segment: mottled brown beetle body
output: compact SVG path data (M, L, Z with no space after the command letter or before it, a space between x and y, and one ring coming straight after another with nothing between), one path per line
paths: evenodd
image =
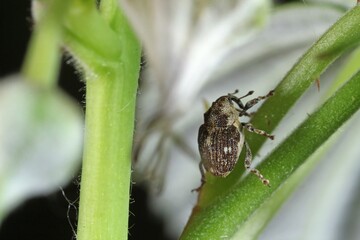
M269 185L269 180L265 179L257 169L252 169L250 168L252 157L251 151L245 140L245 137L243 131L244 129L267 137L273 139L274 137L261 130L255 128L249 123L242 123L239 121L239 117L244 116L251 116L246 111L261 100L273 95L274 91L270 91L266 96L260 96L247 102L244 106L240 99L250 95L254 92L252 91L240 98L233 95L238 92L236 89L235 93L222 96L216 100L204 115L204 124L201 125L199 129L198 140L199 151L201 156L200 169L202 176L202 184L205 184L205 173L204 169L216 176L226 177L234 168L237 162L244 144L246 148L245 168L259 177L263 184ZM235 108L234 102L238 107L240 108Z
M239 120L239 113L235 108L230 97L226 96L222 96L214 102L209 110L204 115L205 123L200 128L198 138L199 149L202 161L203 164L206 170L217 176L226 177L233 169L240 155L244 142L244 136L242 132L242 127Z

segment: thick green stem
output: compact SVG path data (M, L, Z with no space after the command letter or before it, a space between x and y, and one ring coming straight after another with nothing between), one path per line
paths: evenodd
M127 233L128 210L130 181L131 160L131 145L133 128L134 112L134 105L135 101L134 94L136 87L135 81L124 81L124 77L111 74L114 79L104 78L87 78L86 109L86 134L81 185L80 211L79 215L78 240L93 239L126 239Z
M140 57L140 50L139 45L127 23L120 13L117 20L121 30L121 37L118 43L121 47L122 53L117 65L101 72L97 72L86 76L86 120L84 156L81 183L81 188L78 231L78 240L112 240L127 239L128 231L129 201L131 166L131 157L137 85Z

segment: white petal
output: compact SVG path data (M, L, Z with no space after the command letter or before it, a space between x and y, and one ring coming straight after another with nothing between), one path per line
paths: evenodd
M0 213L7 213L26 199L41 194L46 194L56 190L62 185L66 184L74 175L79 167L81 156L83 128L83 118L80 108L64 94L57 89L49 91L36 88L28 84L19 77L11 77L0 83L0 201Z
M168 154L164 148L165 138L173 135L174 129L185 113L192 108L200 90L221 67L226 60L226 56L236 48L248 42L264 24L269 10L269 0L238 0L224 1L208 0L204 1L182 0L119 0L144 45L149 67L141 88L138 104L136 140L137 145L136 149L141 149L140 162L150 159L159 162L165 166L167 159L158 159ZM156 143L149 147L151 139L158 139Z
M221 66L225 56L235 48L247 42L259 28L263 26L269 9L269 1L265 0L200 1L186 0L179 1L175 0L122 0L120 1L144 45L145 51L149 64L153 69L152 83L156 84L162 101L157 102L157 106L163 114L171 115L175 112L184 111L191 105L198 92L201 88Z

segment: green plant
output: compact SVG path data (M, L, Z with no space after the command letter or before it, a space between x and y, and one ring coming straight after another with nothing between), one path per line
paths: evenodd
M178 32L170 25L152 32L150 27L138 29L140 22L146 19L146 14L136 15L136 10L141 8L144 3L149 9L152 2L131 1L121 0L123 12L115 0L103 0L97 4L89 0L40 0L34 2L34 14L37 22L20 77L21 84L12 88L2 86L4 90L15 89L13 94L0 107L6 106L20 95L31 97L30 112L25 119L29 121L20 126L29 130L34 122L38 130L48 123L53 123L51 130L60 127L66 131L54 134L61 142L51 146L51 150L58 148L60 157L56 162L69 161L68 174L59 181L49 181L54 176L40 175L44 179L52 183L44 189L36 189L36 193L47 193L66 182L77 168L77 160L81 147L81 115L79 109L55 87L60 61L60 49L62 45L72 57L86 84L86 107L82 178L77 239L127 239L131 170L131 158L137 85L139 71L141 48L124 14L129 16L149 55L149 63L157 72L161 86L161 99L159 107L149 125L168 134L174 130L175 120L184 108L189 109L196 95L214 73L218 73L215 68L233 48L223 46L225 42L230 45L240 42L247 42L266 21L269 8L267 1L247 1L251 13L240 19L245 33L232 43L237 24L225 33L228 41L222 40L211 42L209 51L202 51L204 36L190 31L192 39L179 38L185 42L185 48L167 48L162 52L153 51L152 44L162 47L173 39L167 35L154 37L160 32L168 34L167 29ZM320 154L322 145L332 146L327 141L360 108L359 50L356 50L339 76L327 100L285 139L264 161L258 168L271 182L271 188L266 188L254 177L241 177L244 172L238 165L236 171L224 180L207 175L207 182L202 189L191 217L180 239L219 239L223 237L237 239L253 239L258 236L280 206L317 163L316 155ZM310 48L288 73L275 89L276 95L265 102L251 120L257 128L271 132L310 86L321 80L323 72L339 57L355 49L360 41L360 6L355 6L340 19ZM8 174L0 169L0 217L2 218L25 198L35 193L7 198ZM175 20L195 20L202 24L218 5L209 1L201 1L191 13ZM46 134L43 143L55 139L46 131L15 134L17 139L24 138L29 142ZM247 133L247 139L255 156L264 142L264 138ZM15 159L19 166L36 165L24 157L18 158L18 153L8 158L0 158L0 163ZM12 148L26 156L33 152L20 141ZM191 1L168 1L172 4L157 7L166 13L175 3L179 6L184 3L192 5ZM11 122L13 116L7 108L0 108L0 113ZM40 156L47 161L54 153L42 148ZM185 91L187 84L192 76L199 82L194 82L190 91ZM219 55L214 56L214 60L206 57L219 49ZM65 141L73 138L75 147L71 148ZM199 69L194 77L187 70ZM18 169L16 165L9 165L8 170ZM185 94L184 98L177 102L179 94ZM159 119L160 125L152 124ZM61 156L64 151L70 155ZM49 110L60 109L57 113ZM17 197L16 202L8 203ZM223 27L230 22L224 21ZM28 101L25 97L21 103Z
M131 165L131 155L135 105L140 62L140 46L116 2L112 0L100 2L98 6L91 0L77 1L50 0L48 1L33 1L33 13L36 23L23 68L22 74L19 78L21 86L13 93L23 95L22 91L30 91L30 99L23 99L31 104L31 94L37 97L34 101L34 106L29 106L29 119L41 130L28 133L27 129L34 128L26 120L17 126L22 130L13 138L18 140L25 137L28 143L39 139L48 143L41 147L28 150L24 145L13 141L5 142L2 147L10 154L0 161L12 163L20 152L27 150L17 165L7 167L15 173L23 168L28 172L16 177L30 181L36 177L50 184L45 190L35 184L30 188L25 182L19 183L19 191L24 197L13 200L10 204L12 209L24 199L35 194L46 193L58 188L58 185L66 183L78 168L78 161L82 148L81 140L83 128L81 112L73 100L66 99L56 85L60 63L62 46L75 59L75 63L86 84L86 112L83 159L81 181L81 191L77 239L126 239L128 232L128 217ZM5 172L0 172L2 186L0 216L4 217L9 209L8 185L12 176ZM17 115L9 114L12 109L1 108L2 117L8 115L9 121L17 123L17 118L24 119L25 112L21 112ZM59 180L48 172L54 171L67 173ZM57 166L67 162L69 170L62 166L60 171ZM12 99L8 97L2 103L9 103ZM73 126L73 132L68 130L68 125ZM3 86L3 91L9 91L9 87ZM32 153L37 161L31 161ZM45 128L48 124L53 128ZM52 136L50 130L55 131ZM42 116L47 117L45 122ZM9 82L15 81L9 78Z

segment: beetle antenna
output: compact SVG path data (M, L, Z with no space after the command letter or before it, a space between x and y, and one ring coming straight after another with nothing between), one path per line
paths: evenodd
M231 99L235 100L239 100L248 96L252 95L254 92L255 91L249 91L247 94L240 97L236 97L235 94L237 94L239 92L237 88L234 93L230 93L228 94L231 98Z

